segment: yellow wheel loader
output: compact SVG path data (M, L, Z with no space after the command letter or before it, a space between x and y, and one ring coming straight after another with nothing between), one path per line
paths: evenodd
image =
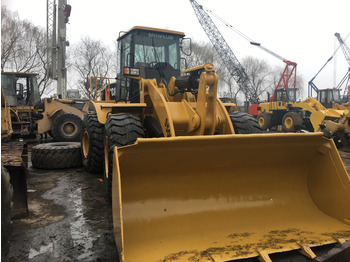
M325 129L329 132L330 137L332 137L335 141L338 147L342 147L343 146L349 148L350 148L350 138L349 140L350 132L350 103L346 103L347 108L341 116L337 119L332 121L333 120L328 120L324 121L325 125ZM348 86L349 92L350 90L350 86Z
M327 109L317 100L312 97L310 97L302 101L296 102L296 88L288 88L286 89L275 89L274 100L275 101L260 103L258 107L258 113L257 120L262 129L265 130L281 125L284 132L295 132L303 129L312 132L320 132L322 125L325 120L335 120L340 118L340 116L344 114L344 110L338 110L329 108Z
M350 180L332 140L323 137L321 133L295 134L253 134L262 132L253 116L238 112L228 113L223 104L217 97L217 76L211 63L180 71L180 53L185 41L183 32L141 27L135 27L118 37L119 55L121 72L118 74L115 99L99 100L97 95L90 103L88 112L85 117L81 144L84 167L90 172L101 172L104 165L105 183L112 193L113 220L116 243L120 261L230 261L254 258L268 262L276 256L300 256L305 259L317 257L320 247L323 251L340 246L342 250L350 238ZM90 92L97 94L97 90Z
M9 133L16 135L20 135L43 134L47 132L58 141L79 141L82 128L82 120L84 116L84 109L85 101L57 99L44 98L43 100L40 100L39 89L37 82L37 74L33 73L2 72L1 79L2 95L7 102L7 105L10 110L10 117L11 125L6 124L6 128L2 128L2 134L5 135L7 127Z

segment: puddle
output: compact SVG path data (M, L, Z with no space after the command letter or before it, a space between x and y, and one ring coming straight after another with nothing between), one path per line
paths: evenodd
M32 248L29 250L29 254L28 258L31 259L32 259L37 256L42 254L46 254L44 253L48 252L52 253L53 251L53 243L51 243L46 246L41 246L38 252L36 249Z
M90 226L89 226L85 217L83 213L83 208L81 192L81 188L78 188L68 195L72 205L71 205L74 212L73 217L70 223L70 230L74 248L75 247L79 247L83 254L77 257L78 260L87 259L92 256L94 252L89 251L92 249L94 241L98 239L99 235L93 234L90 230Z

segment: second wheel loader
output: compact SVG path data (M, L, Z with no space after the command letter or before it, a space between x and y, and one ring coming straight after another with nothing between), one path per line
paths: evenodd
M339 119L342 114L344 114L344 110L338 110L330 108L326 108L317 100L312 97L309 97L302 101L296 101L296 88L288 88L284 89L276 89L272 101L260 103L257 108L258 110L257 120L262 129L265 130L281 125L284 132L295 132L302 129L312 132L319 132L325 120L334 120Z
M2 137L8 138L12 135L21 135L23 136L49 133L55 140L65 142L79 141L82 128L82 120L84 116L84 111L85 101L81 101L69 99L54 99L48 98L40 99L39 88L37 82L37 74L33 73L9 72L1 72L2 101L9 108L10 114L6 116L6 120L2 126Z
M182 32L142 27L135 27L118 37L120 68L115 95L110 95L110 86L107 85L105 100L92 99L84 121L82 140L82 155L84 167L91 172L104 172L107 189L112 192L113 219L115 236L120 261L229 261L253 258L268 262L275 254L289 256L296 251L303 258L315 259L319 247L342 245L350 238L350 181L332 140L323 137L321 133L299 134L262 134L257 121L251 116L238 112L228 113L224 105L217 97L217 76L211 63L180 71L180 52L185 40Z

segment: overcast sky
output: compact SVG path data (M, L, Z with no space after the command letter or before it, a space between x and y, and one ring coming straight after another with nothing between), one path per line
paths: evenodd
M298 64L297 73L303 75L306 90L307 83L318 71L338 46L333 33L339 32L344 40L350 34L350 24L349 20L350 0L295 0L291 1L275 0L200 0L199 2L250 38L283 57ZM136 25L156 27L185 32L186 36L196 40L209 41L198 21L189 0L132 0L127 1L105 0L92 1L82 0L67 0L72 7L70 21L67 27L67 37L71 44L78 41L82 35L88 35L92 38L101 40L110 46L116 39L120 31L125 31ZM214 18L214 21L239 60L248 55L267 60L272 65L284 67L284 63L252 45ZM12 11L17 11L21 19L28 19L36 25L46 26L46 0L1 0ZM320 88L328 88L333 87L334 64L332 60L313 82ZM339 50L336 57L336 82L343 78L349 67L341 50ZM350 43L350 36L346 42Z

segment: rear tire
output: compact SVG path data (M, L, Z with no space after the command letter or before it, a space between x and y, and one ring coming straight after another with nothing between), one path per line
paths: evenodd
M299 128L302 128L303 124L303 120L301 116L298 112L288 112L283 116L282 123L282 127L283 131L288 132L294 132L298 131Z
M145 137L145 135L141 121L137 116L127 113L117 113L109 116L106 122L105 127L105 148L104 150L105 154L104 177L104 181L106 190L108 195L111 196L113 163L113 155L115 146L120 147L130 145L135 143L138 137L139 138Z
M251 115L246 113L240 112L231 112L230 115L231 120L236 134L245 134L262 133L262 130L259 124L255 118Z
M81 153L83 165L85 170L91 173L99 173L103 172L104 147L103 141L103 137L104 125L99 122L96 113L91 113L85 115L83 123L83 129L81 139Z
M265 113L267 112L263 112L258 115L257 120L262 130L264 130L264 131L271 128L271 114Z
M9 239L11 235L13 227L11 219L12 215L12 208L13 204L12 202L13 192L13 188L10 182L10 177L9 173L6 168L4 168L1 162L1 256L3 261L8 252L9 246Z
M79 142L82 130L82 121L80 117L74 114L70 113L65 113L60 115L53 121L52 130L51 128L52 134L52 135L57 141L64 142Z
M46 143L37 145L32 148L32 152L31 161L34 168L41 169L57 169L70 168L77 167L82 165L80 150L80 143L76 142L56 142L54 143Z

